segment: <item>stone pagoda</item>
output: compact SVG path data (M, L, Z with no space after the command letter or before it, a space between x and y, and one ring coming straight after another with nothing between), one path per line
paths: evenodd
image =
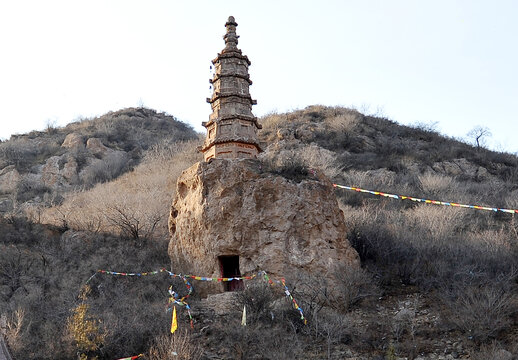
M249 92L250 81L248 71L250 62L237 47L236 21L230 16L226 24L225 47L213 62L216 72L211 82L214 87L213 96L208 100L213 110L208 122L203 123L208 132L205 142L200 149L204 154L205 161L195 163L178 177L168 225L171 236L168 249L172 268L182 268L182 272L217 278L233 278L224 282L202 281L196 282L197 292L200 296L243 288L243 281L235 277L252 276L263 270L275 278L302 279L307 275L325 276L329 292L340 289L341 283L334 275L343 266L360 268L359 256L348 241L344 214L339 207L332 183L317 172L298 183L282 176L262 169L260 160L253 159L261 150L256 133L260 127L251 111L255 101L251 99Z
M249 87L252 83L247 69L251 63L248 58L237 46L239 37L236 33L237 24L231 15L225 25L226 31L224 37L225 47L212 62L215 67L215 73L210 82L213 88L213 94L211 98L207 98L207 102L211 104L212 113L209 117L209 121L201 123L207 130L205 142L199 149L204 155L205 161L215 158L224 158L228 159L241 158L254 158L261 150L257 136L257 129L261 128L252 112L252 108L257 102L250 97Z

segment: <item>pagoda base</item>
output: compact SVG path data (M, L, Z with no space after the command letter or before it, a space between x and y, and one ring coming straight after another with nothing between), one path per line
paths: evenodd
M213 145L204 151L204 160L207 161L215 157L225 159L248 158L256 158L258 152L258 148L254 145L245 143L237 142L226 142L224 143L218 143Z

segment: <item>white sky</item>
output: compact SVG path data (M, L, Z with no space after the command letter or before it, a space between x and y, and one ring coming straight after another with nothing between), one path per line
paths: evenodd
M63 126L81 116L89 117L126 107L142 105L169 113L201 130L201 122L208 119L211 107L204 101L209 95L210 62L223 47L224 22L232 14L238 23L239 46L251 60L252 96L259 101L253 112L259 117L271 111L287 111L315 104L354 106L372 113L380 110L389 118L403 124L438 123L437 129L448 136L463 137L476 125L487 126L493 134L489 144L493 149L518 152L518 114L518 1L441 0L437 1L391 0L282 1L278 0L245 1L107 0L0 0L0 138L8 138L11 134L43 129L49 121Z

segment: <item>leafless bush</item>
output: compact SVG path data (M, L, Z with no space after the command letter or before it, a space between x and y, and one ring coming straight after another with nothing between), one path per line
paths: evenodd
M515 289L499 284L482 284L484 285L467 286L463 287L459 285L454 288L454 294L448 296L444 296L450 315L449 320L458 328L465 332L473 340L483 342L493 338L501 332L507 329L511 323L511 316L517 312L518 299Z
M271 288L269 285L263 282L257 282L253 283L249 283L244 290L236 293L236 299L240 310L241 308L246 307L247 322L253 324L262 319L271 319L272 316L273 304L275 297Z
M180 153L182 158L181 163L193 163L200 161L201 157L200 152L194 151L194 147L198 144L198 140L188 141L185 142L171 141L171 139L166 139L150 147L144 156L145 163L165 163L173 161L177 161Z
M393 187L396 182L396 173L392 171L385 169L379 169L375 170L363 171L353 170L349 170L343 174L343 180L348 186L352 186L359 187L371 190L380 190L389 191L389 189Z
M415 238L414 240L417 245L430 246L434 244L427 243L432 239L436 245L438 244L448 246L447 240L454 234L458 232L463 225L463 216L465 213L462 209L449 207L429 206L418 206L416 208L405 210L403 220L406 226L414 229L418 232L425 232L428 236Z
M4 166L11 164L15 165L19 169L25 168L30 162L30 159L32 159L37 155L38 151L37 147L33 144L23 139L14 139L0 144L0 158Z
M192 337L187 329L178 329L174 334L160 335L155 338L146 356L150 360L192 360L201 359L203 353L202 349Z
M35 139L31 136L27 137L13 138L5 142L0 144L0 168L10 164L15 165L19 171L28 171L31 166L42 163L48 158L56 154L61 150L59 140L59 136L55 135L45 139L43 135Z
M324 311L316 312L311 316L309 324L311 328L310 330L315 338L324 340L326 345L326 358L331 360L332 346L341 343L347 343L351 341L353 329L350 320L345 315L325 309Z
M233 358L241 360L250 359L260 353L262 349L261 342L262 337L266 335L263 331L255 326L242 326L237 324L228 325L222 329L229 346L232 350Z
M399 308L397 312L394 316L392 320L392 333L394 337L396 342L399 343L403 335L407 334L411 337L411 341L415 339L417 325L416 312L418 307L419 297L416 297L412 303L399 302Z
M332 307L332 292L328 284L328 278L326 274L310 274L303 272L299 272L296 277L290 278L288 282L291 284L291 292L294 298L296 298L302 308L303 308L306 315L311 316L316 312L320 312L325 307Z
M312 144L303 148L299 151L300 156L303 162L308 168L313 169L317 169L323 172L328 178L332 179L336 177L341 171L341 170L336 160L336 154L326 149L320 147L314 144Z
M148 208L143 212L139 211L140 209L132 207L133 203L129 203L123 199L119 199L120 201L113 204L106 204L106 206L104 214L109 223L115 228L117 232L124 236L134 240L141 239L148 239L153 236L157 227L166 215L160 211L162 209L155 209L155 211Z
M235 322L234 321L217 330L224 337L220 340L225 342L228 352L223 357L243 360L248 359L269 359L273 360L280 359L295 359L302 355L308 344L303 337L291 329L287 329L279 324L271 324L266 327L257 325L246 326L242 326Z
M319 170L323 172L328 178L334 178L339 174L341 170L337 164L336 159L332 152L313 144L303 147L297 150L284 150L278 151L274 150L270 150L261 155L261 159L264 165L266 171L270 171L294 180L299 181L307 176L310 169Z
M454 183L454 179L449 176L431 173L426 173L418 176L418 177L422 186L423 190L427 193L431 195L439 195L445 192L450 192L451 188Z
M513 244L516 238L511 235L512 233L501 227L500 229L486 229L475 232L470 232L466 237L469 242L475 246L479 247L481 250L489 256L494 256L498 257L504 253L509 253L513 251Z
M263 168L264 170L284 177L295 182L299 182L308 177L309 173L309 169L302 159L294 152L289 152L287 151L277 156L266 156L262 158Z
M496 341L493 341L489 344L481 346L480 350L474 351L469 355L472 360L511 360L515 359L512 353L508 351Z
M370 297L379 296L380 292L371 275L365 270L361 268L346 266L340 266L335 274L337 281L339 285L339 289L335 289L337 292L337 298L340 302L339 307L343 309L347 310L364 299Z
M7 246L0 244L0 297L10 299L18 289L21 289L28 294L28 283L32 281L32 277L34 270L36 267L34 257L29 253L18 248L18 246Z
M360 114L352 110L351 112L334 116L326 119L326 123L327 123L331 130L338 132L348 132L352 130L358 123L360 119Z
M11 315L6 324L6 335L7 341L9 345L13 352L17 353L23 348L23 344L22 335L26 328L25 321L26 314L25 310L21 308L17 308Z
M280 123L287 120L286 117L288 116L285 114L280 114L273 112L269 114L268 114L261 118L261 123L264 129L275 130L280 126Z
M23 177L21 181L17 184L15 192L16 200L21 203L38 197L42 198L46 194L51 192L50 188L45 185L40 181L33 179L29 177Z
M115 178L124 172L128 165L129 158L126 153L118 151L109 153L101 160L96 160L82 170L80 174L80 178L85 185L89 187L97 183L105 182Z

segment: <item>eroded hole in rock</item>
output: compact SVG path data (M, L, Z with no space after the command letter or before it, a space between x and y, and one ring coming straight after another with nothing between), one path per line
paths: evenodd
M239 277L241 276L239 268L239 256L235 255L225 255L217 257L219 261L220 267L221 277L226 278ZM224 291L233 291L242 290L244 287L242 280L233 280L226 282L222 282Z
M184 199L187 193L187 187L185 183L182 182L177 185L178 187L178 193L180 197L180 198Z

